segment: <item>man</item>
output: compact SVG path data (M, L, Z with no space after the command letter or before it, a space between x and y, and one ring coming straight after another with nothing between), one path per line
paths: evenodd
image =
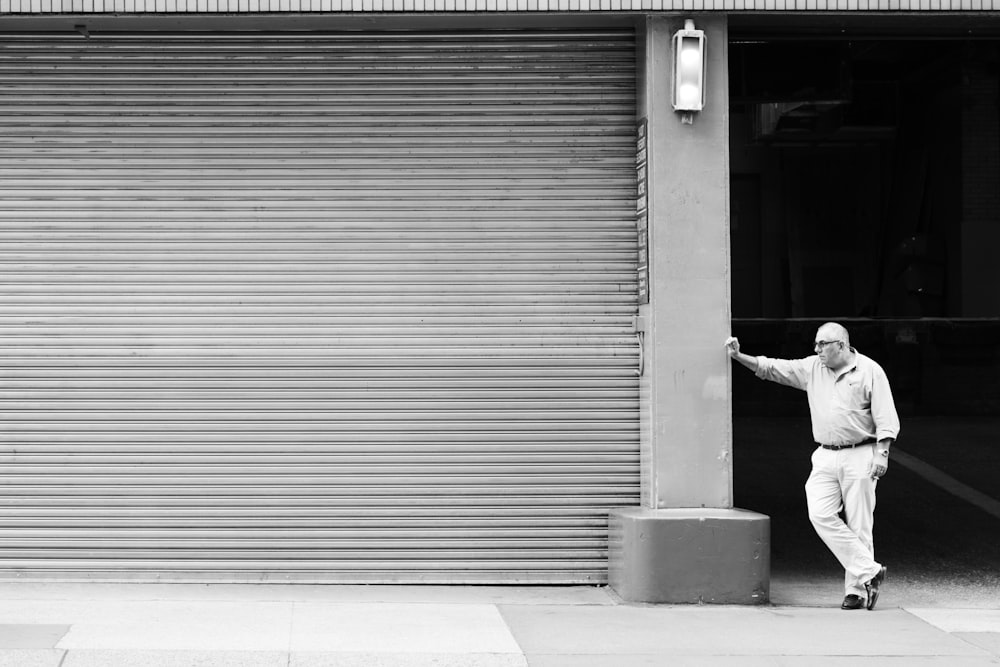
M875 607L887 569L874 559L873 529L876 483L887 472L889 450L898 435L900 425L886 374L878 364L850 346L848 331L843 326L830 322L818 328L814 345L815 355L801 359L789 360L750 356L741 352L738 339L731 337L725 342L729 356L762 378L806 391L810 409L813 437L818 446L812 454L812 471L805 486L809 516L817 533L845 569L845 596L841 608L847 610ZM839 517L843 509L846 522Z

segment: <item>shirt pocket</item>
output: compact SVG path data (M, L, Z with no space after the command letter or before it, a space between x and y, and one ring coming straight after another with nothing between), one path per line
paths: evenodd
M862 411L870 409L870 391L865 381L861 378L842 381L838 390L838 395L842 408L849 411Z

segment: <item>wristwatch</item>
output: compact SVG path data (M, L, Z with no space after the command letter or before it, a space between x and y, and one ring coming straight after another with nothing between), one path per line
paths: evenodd
M879 455L883 457L888 458L889 454L889 449L884 449L886 450L877 450Z

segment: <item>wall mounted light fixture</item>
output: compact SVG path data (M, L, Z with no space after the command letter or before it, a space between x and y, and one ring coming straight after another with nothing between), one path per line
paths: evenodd
M706 37L704 31L696 29L693 20L687 18L684 28L676 32L673 38L674 73L673 92L673 106L675 111L681 112L683 123L693 124L694 112L700 111L705 107L706 53Z

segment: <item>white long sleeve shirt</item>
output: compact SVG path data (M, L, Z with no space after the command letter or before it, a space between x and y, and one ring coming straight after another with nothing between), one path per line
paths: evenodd
M873 437L878 440L898 438L900 424L887 376L879 364L851 348L854 355L853 363L838 374L823 364L817 355L795 360L773 359L758 355L756 375L761 378L806 391L809 403L814 440L819 444L834 445L854 444Z

